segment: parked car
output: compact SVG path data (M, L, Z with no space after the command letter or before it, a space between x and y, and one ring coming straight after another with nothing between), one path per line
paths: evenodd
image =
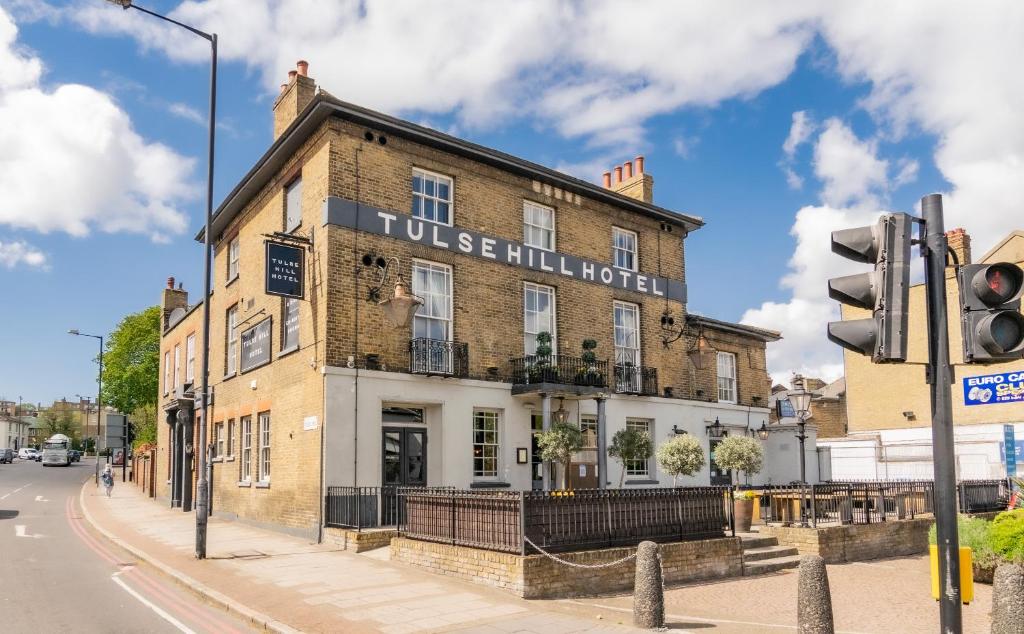
M80 462L82 453L80 451L76 450L71 450L70 455L72 463L73 462Z
M43 456L43 452L40 450L36 450L36 452L33 459L37 462L42 462Z
M22 460L35 460L38 452L37 450L33 448L24 447L19 450L18 454L18 458Z
M0 449L0 463L5 463L12 464L14 456L14 452L9 448Z

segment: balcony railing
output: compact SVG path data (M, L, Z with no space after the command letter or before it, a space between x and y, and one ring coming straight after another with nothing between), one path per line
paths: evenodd
M423 338L415 338L410 341L410 372L414 374L420 374L464 377L468 376L468 344L464 343Z
M578 357L563 355L529 355L521 358L515 358L511 360L512 383L520 385L548 383L603 388L608 386L608 361L596 361L589 363Z
M658 389L657 368L622 364L616 364L614 368L615 374L615 389L617 393L646 395L658 395Z

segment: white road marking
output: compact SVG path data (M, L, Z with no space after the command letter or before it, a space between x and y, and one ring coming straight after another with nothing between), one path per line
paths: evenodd
M37 495L35 499L35 501L40 502L48 502L49 500L44 498L42 495Z
M36 539L44 537L42 534L27 534L26 532L27 528L26 525L15 525L16 536L19 537L36 538Z
M119 576L122 573L119 571L111 576L112 580L116 583L132 596L155 612L155 613L178 629L180 631L186 634L195 634L195 632L158 606L148 600L127 585Z
M31 483L29 483L2 496L0 496L0 500L4 500L5 499L11 495L18 492L31 485Z

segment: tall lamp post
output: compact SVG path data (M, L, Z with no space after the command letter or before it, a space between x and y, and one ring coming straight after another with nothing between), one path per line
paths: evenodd
M803 486L807 484L806 480L805 463L806 459L805 452L805 441L807 437L805 431L806 419L809 414L809 409L812 395L804 389L803 383L799 388L790 392L788 397L797 415L799 431L797 438L799 440L800 454L800 469L801 497L803 497ZM801 526L807 526L806 513L806 509L801 498Z
M102 410L102 403L101 399L102 391L104 340L103 336L82 333L77 329L72 329L67 332L75 336L81 336L95 338L99 340L99 355L98 359L99 363L97 397L97 422L96 439L94 443L94 454L96 463L94 480L98 487L99 469L99 458L98 451Z
M132 0L106 0L125 9L134 9L185 29L209 42L211 47L211 64L208 131L208 170L204 240L204 283L202 337L203 346L202 359L202 382L201 393L196 394L202 414L199 423L199 447L197 453L197 479L195 554L197 559L204 559L206 555L207 522L209 509L209 482L206 475L207 413L208 400L210 311L212 243L210 230L213 211L213 193L217 64L217 34L210 34L134 4Z

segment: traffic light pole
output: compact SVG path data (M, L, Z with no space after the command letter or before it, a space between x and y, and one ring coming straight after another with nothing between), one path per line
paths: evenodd
M923 225L922 232L922 254L925 259L925 286L927 310L928 352L927 380L930 385L934 476L935 514L936 519L940 585L940 629L943 634L961 634L962 628L959 546L957 520L955 457L951 398L952 370L949 355L946 282L945 271L948 245L944 230L942 199L941 194L931 194L921 199Z

